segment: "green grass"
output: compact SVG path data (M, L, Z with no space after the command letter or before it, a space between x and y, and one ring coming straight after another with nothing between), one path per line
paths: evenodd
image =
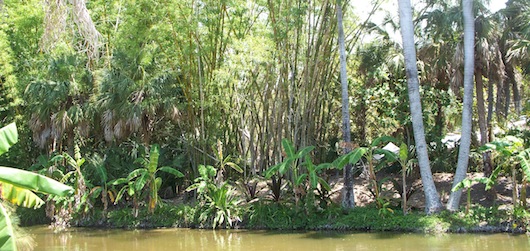
M530 215L526 210L520 210L515 212L477 206L471 208L470 212L466 215L463 211L454 213L446 211L436 215L427 215L416 210L404 216L399 209L395 209L393 213L385 213L373 206L359 207L346 211L334 204L325 209L317 208L308 208L288 203L277 203L265 201L247 205L242 208L243 214L242 221L236 224L235 228L280 230L327 230L362 231L387 231L433 233L460 232L492 232L505 231L524 232L528 227ZM96 210L92 216L78 222L80 226L115 228L150 228L175 227L208 228L212 226L203 226L198 220L199 212L197 208L187 205L163 205L156 208L155 214L150 214L146 209L140 210L138 217L134 217L132 208L122 208L109 211L106 217L102 217L102 212ZM20 212L22 220L29 215L24 212Z

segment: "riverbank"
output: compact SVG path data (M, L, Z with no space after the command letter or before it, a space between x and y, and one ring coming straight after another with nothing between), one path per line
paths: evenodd
M235 222L232 228L258 230L310 230L381 232L403 232L436 234L445 233L514 233L519 234L528 233L529 215L505 210L500 210L494 207L487 208L479 206L472 207L468 214L461 212L445 212L435 215L426 215L422 212L416 210L404 216L401 211L386 211L373 207L358 207L348 211L344 211L338 207L331 207L325 210L310 212L292 205L283 205L271 203L257 203L245 209L240 222ZM200 212L193 207L186 205L177 206L171 205L160 206L153 214L141 209L135 218L132 209L128 208L113 210L107 213L104 218L101 211L94 212L94 216L89 217L77 222L72 222L73 226L80 227L138 229L166 228L196 228L211 229L213 226L199 223ZM227 228L227 225L223 225L219 228Z
M323 230L346 231L379 231L431 233L528 233L530 228L530 215L527 210L519 209L513 210L510 204L509 180L500 177L495 188L495 199L487 199L489 195L482 184L474 184L471 189L472 206L467 214L465 208L458 212L445 212L435 215L427 215L423 212L421 184L418 179L410 182L417 191L411 194L410 202L411 208L405 216L399 206L400 199L389 180L385 185L385 200L389 203L381 207L376 206L368 188L367 180L357 178L355 188L357 207L351 210L345 211L339 206L342 183L340 178L331 182L333 190L326 205L318 205L313 202L302 201L294 202L287 197L279 202L272 201L270 192L258 185L257 189L261 191L255 199L244 202L240 197L230 205L219 205L211 208L199 206L195 200L186 200L182 197L164 201L153 213L149 213L146 207L140 207L136 217L133 209L125 205L111 206L106 213L97 206L82 215L75 215L70 225L74 227L118 228L131 229L172 228L198 228L211 229L215 223L214 219L219 213L224 219L215 227L223 228L282 230ZM43 211L24 210L19 213L23 225L44 224L46 217ZM434 175L437 186L440 189L444 202L450 190L452 175L445 173L439 173ZM480 173L471 173L469 177L480 177ZM228 224L227 217L232 217L232 225ZM465 196L462 197L462 207L465 207Z

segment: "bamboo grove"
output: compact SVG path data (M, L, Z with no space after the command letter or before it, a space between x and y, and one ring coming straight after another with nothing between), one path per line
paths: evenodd
M316 146L310 157L314 163L331 162L341 155L341 98L336 1L320 0L115 0L73 1L5 0L0 2L0 126L16 120L21 132L20 142L1 161L39 170L56 154L81 152L88 160L83 173L92 186L105 185L105 181L121 178L135 169L135 159L147 155L150 145L160 145L160 162L177 168L185 178L177 180L164 176L162 188L184 189L202 174L203 165L218 165L227 156L241 168L241 174L234 169L224 170L224 179L248 181L257 176L265 176L265 171L287 157L281 141L287 139L298 148ZM363 146L384 135L392 136L409 146L414 145L401 43L393 33L400 31L397 13L388 12L381 23L372 22L371 17L383 11L378 8L384 1L377 0L367 20L354 15L355 1L342 1L345 30L353 146ZM476 149L487 143L494 127L506 128L507 122L528 112L526 95L527 85L530 11L526 0L509 0L505 9L491 14L483 1L475 1L475 67L476 95L474 121L482 138L471 146ZM446 134L459 129L462 98L463 56L461 5L455 1L424 1L415 8L414 20L426 134L433 171L453 172L456 165L456 152L441 142ZM491 161L486 153L483 159L475 157L472 169L492 173ZM105 169L105 179L98 175L98 167Z

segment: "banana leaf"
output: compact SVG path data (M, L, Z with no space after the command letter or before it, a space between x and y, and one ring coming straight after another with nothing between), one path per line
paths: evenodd
M18 140L18 135L16 126L15 122L10 124L2 128L0 128L0 155L8 151L11 146L15 144Z
M178 178L180 178L184 177L184 174L181 172L171 167L167 166L164 166L159 168L160 171L164 171L164 172L172 174Z
M530 148L528 149L526 149L518 154L518 157L520 161L520 165L523 172L526 180L530 180Z
M0 198L13 204L19 206L36 209L40 207L46 203L43 200L31 191L27 189L20 188L12 185L12 184L0 182Z
M293 145L292 142L285 138L281 140L283 141L281 142L287 156L289 157L293 157L295 154L295 150Z
M151 147L150 153L148 166L147 167L150 173L155 173L157 169L158 165L160 152L160 148L158 144L153 144Z
M74 190L72 188L48 177L31 172L15 168L5 167L0 166L0 182L8 183L16 186L20 188L28 189L36 192L49 194L61 196L66 196Z
M10 217L5 207L0 202L0 250L6 250L15 251L17 250L12 221L11 223Z
M405 143L401 143L399 153L399 158L402 163L405 164L407 163L408 155L408 147Z

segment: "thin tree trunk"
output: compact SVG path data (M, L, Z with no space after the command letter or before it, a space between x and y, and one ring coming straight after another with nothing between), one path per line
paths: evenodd
M488 81L488 116L486 119L486 123L488 130L488 142L494 141L493 140L493 126L491 125L491 121L493 117L493 84L492 79L491 77ZM493 163L491 159L491 153L489 152L485 152L484 155L488 164L487 164L489 168L484 167L484 176L489 177L493 171ZM492 192L494 191L493 189Z
M487 96L488 107L486 123L487 123L488 131L491 127L491 122L493 114L493 104L494 96L493 87L493 80L490 78L488 81L488 98Z
M497 120L498 122L502 121L506 118L504 112L504 101L505 103L504 96L505 98L504 91L504 83L505 81L501 79L502 80L498 82L496 86L497 91L496 94L497 95L496 100L496 114Z
M338 33L338 37L340 56L340 75L342 95L342 123L344 147L344 152L345 154L351 151L350 147L351 135L349 109L349 105L348 84L346 66L345 42L342 19L342 9L341 0L337 0L337 11ZM342 193L342 206L345 208L354 208L355 206L353 175L353 168L351 164L348 164L344 169L344 187Z
M518 83L517 75L516 71L512 65L508 64L506 68L507 76L509 83L508 81L509 86L511 83L511 87L513 91L513 100L515 112L519 115L521 110L521 100ZM508 106L509 108L509 103Z
M412 121L417 153L425 196L425 209L428 214L436 213L442 210L443 207L432 176L428 155L423 122L423 118L419 88L419 83L416 56L416 50L414 40L414 29L412 19L412 9L410 0L399 0L399 12L402 38L408 87L408 91Z
M453 188L465 178L467 174L471 141L472 121L473 88L474 60L474 39L475 33L473 11L473 0L462 0L464 23L464 96L462 118L462 124L460 146L459 150L458 161L453 183ZM459 190L451 192L447 205L447 210L456 211L459 207L462 191L460 188Z
M484 103L485 103L483 90L484 86L482 78L482 70L478 68L475 71L475 77L477 106L478 120L479 127L480 133L480 146L484 145L489 142L487 122L486 115L486 111ZM490 164L489 158L489 154L485 151L483 154L483 167L484 173L487 177L491 174L492 168Z
M510 88L511 83L510 82L511 80L507 79L509 80L504 81L504 89L505 101L503 109L504 113L504 119L506 119L509 113L511 95Z

